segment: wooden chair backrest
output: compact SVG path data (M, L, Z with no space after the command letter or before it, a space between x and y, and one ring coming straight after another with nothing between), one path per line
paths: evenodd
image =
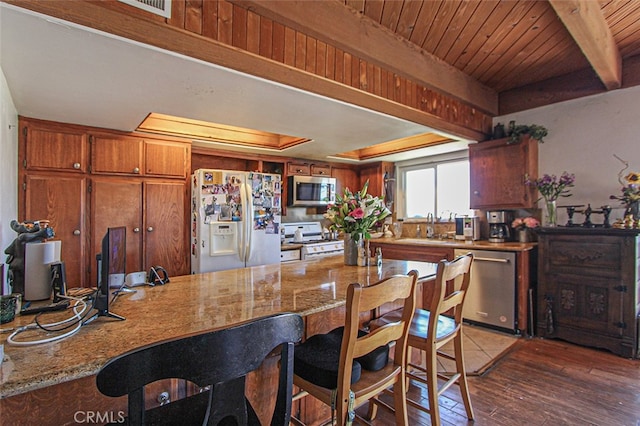
M247 419L247 410L253 411L244 394L244 377L250 372L257 369L270 352L280 346L282 350L279 383L276 403L271 424L288 425L290 416L293 378L293 345L301 339L303 332L303 320L298 314L285 313L262 318L224 329L165 341L135 349L110 360L98 373L96 381L99 391L108 396L116 397L128 395L128 414L130 424L144 424L145 410L144 386L157 380L173 378L188 380L201 387L212 386L212 393L207 410L209 414L208 424L213 424L230 415L236 418L239 424L251 424Z
M434 293L429 310L431 314L429 321L428 331L427 335L435 339L438 320L438 316L452 310L456 325L458 330L462 321L462 317L463 305L468 291L471 274L471 266L473 262L473 253L468 253L457 257L451 261L441 260L438 265L434 288ZM461 277L460 285L455 288L451 293L447 294L447 281L452 281L457 279Z
M395 342L394 365L404 366L407 353L408 334L416 304L417 271L412 271L405 275L398 275L384 279L367 287L357 283L349 285L347 293L346 310L346 319L341 350L338 388L349 389L351 378L351 367L353 360L391 342ZM370 312L383 305L400 299L404 300L402 320L398 322L387 324L362 337L358 337L358 331L360 323L360 314Z

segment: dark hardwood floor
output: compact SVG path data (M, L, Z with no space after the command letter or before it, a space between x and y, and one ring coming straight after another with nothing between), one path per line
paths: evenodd
M449 389L440 397L441 417L443 425L501 426L506 425L552 426L565 425L640 426L640 360L626 359L605 351L587 348L556 340L534 338L523 340L483 376L469 377L472 402L476 419L472 422L468 421L456 385ZM409 407L409 425L430 425L429 415ZM393 425L395 420L391 414L381 409L373 425ZM412 382L410 388L411 399L426 398L426 390Z

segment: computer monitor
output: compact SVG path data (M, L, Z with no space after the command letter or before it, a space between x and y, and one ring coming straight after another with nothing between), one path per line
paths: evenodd
M99 316L105 316L121 320L126 318L109 311L110 284L124 282L124 278L126 271L126 227L113 227L108 229L102 240L101 253L97 258L98 262L98 284L93 306L97 313L92 316L87 322L91 321Z

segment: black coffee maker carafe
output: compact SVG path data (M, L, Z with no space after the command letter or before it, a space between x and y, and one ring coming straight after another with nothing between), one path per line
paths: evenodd
M513 213L509 211L487 211L487 219L489 226L489 235L488 242L502 243L511 240L511 235L510 224L513 219Z

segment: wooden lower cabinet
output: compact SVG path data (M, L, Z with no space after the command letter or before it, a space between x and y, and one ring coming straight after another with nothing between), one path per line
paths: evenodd
M542 337L559 338L573 343L606 349L623 357L637 358L639 349L638 332L638 320L640 312L640 274L639 270L640 244L639 230L564 228L555 228L543 228L538 232L539 250L539 274L537 301L537 334Z
M184 275L189 274L190 264L188 232L189 228L185 224L190 223L187 214L189 196L187 196L185 184L181 182L162 182L155 181L144 183L143 191L144 197L144 233L143 248L145 269L158 265L163 266L170 276Z
M92 221L91 238L92 245L91 256L91 261L95 262L96 255L101 253L101 242L108 228L122 226L126 227L126 272L129 273L143 270L142 253L143 222L142 207L143 199L141 182L123 179L93 179L92 181L91 202ZM90 281L92 287L97 284L97 268L92 266Z
M127 273L149 270L152 266L160 265L165 268L170 276L189 274L188 237L185 233L185 211L186 195L185 184L181 182L163 182L154 180L138 181L127 179L104 178L106 179L93 179L91 197L92 225L92 260L101 251L101 240L108 227L126 226L127 232L127 250L126 267ZM96 283L96 268L92 268L91 282Z
M61 240L61 258L65 263L65 269L68 287L80 287L85 283L87 267L87 230L88 224L86 220L87 211L86 207L87 179L83 177L61 174L56 175L48 174L31 174L24 177L23 195L20 199L20 209L19 221L49 220L55 234L54 240Z

